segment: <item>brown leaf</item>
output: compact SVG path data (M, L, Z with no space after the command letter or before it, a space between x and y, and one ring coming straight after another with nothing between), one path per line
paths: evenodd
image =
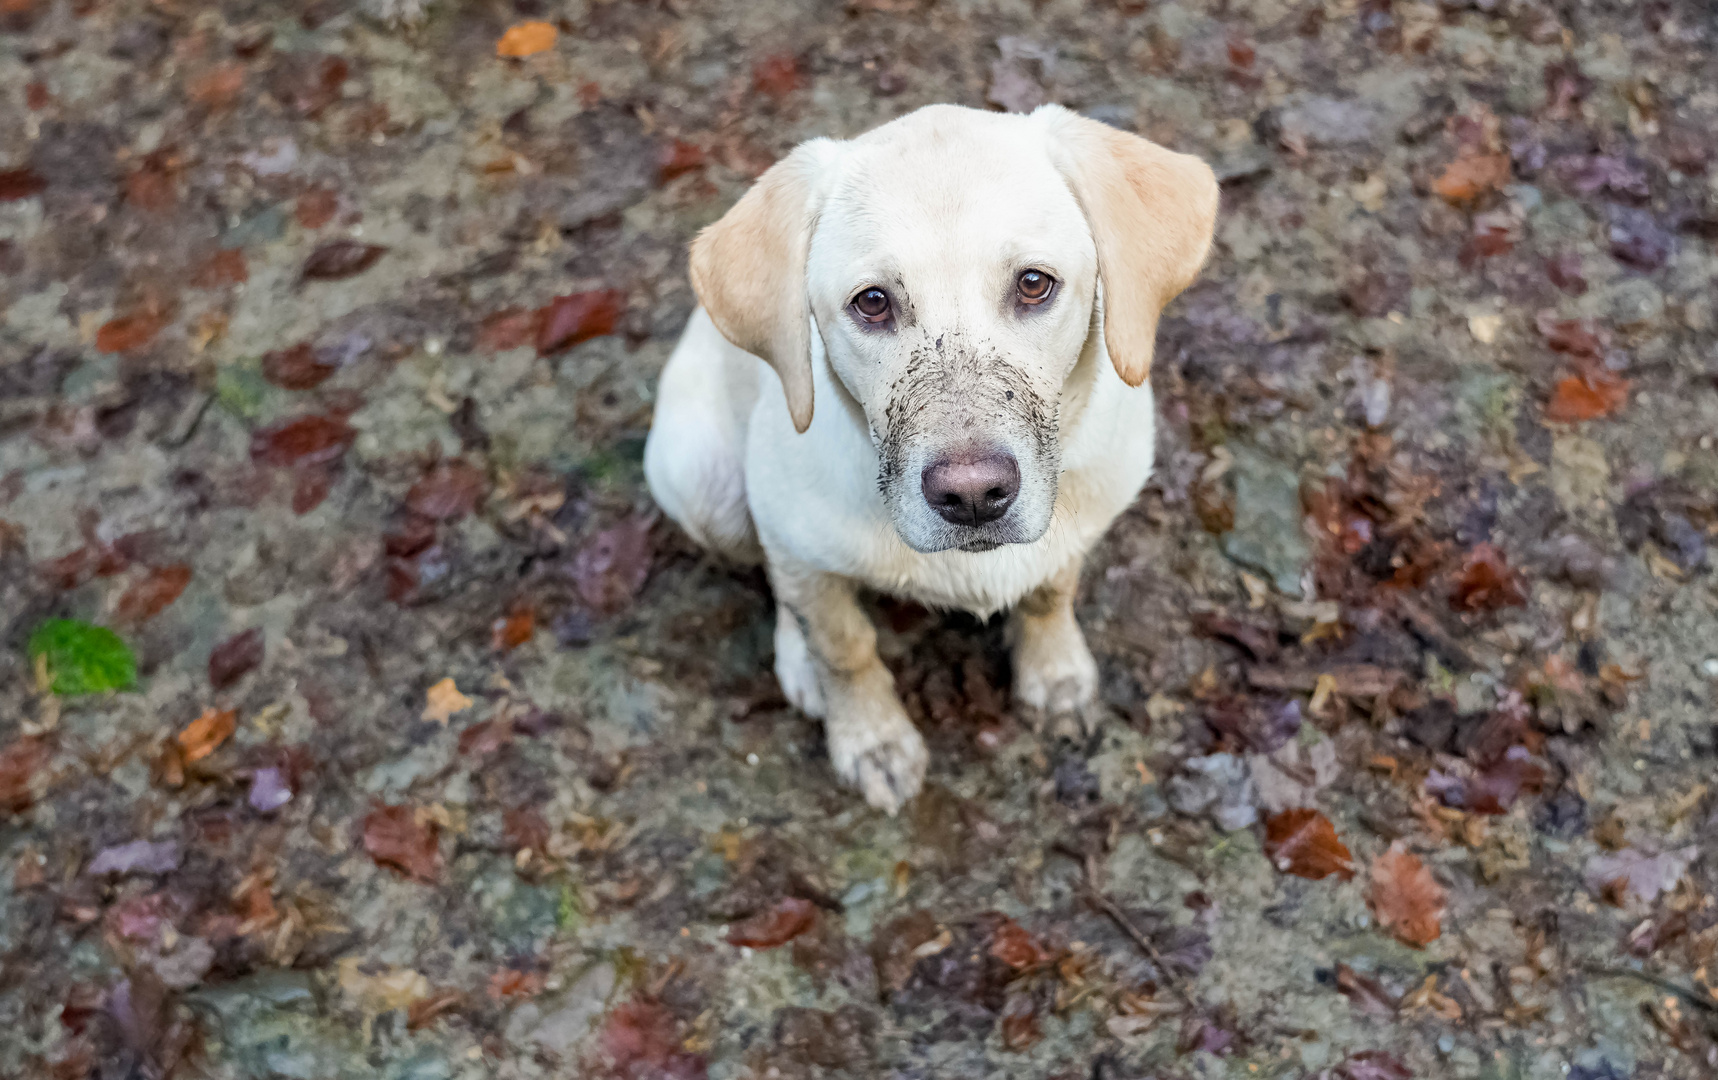
M1422 948L1439 937L1447 893L1417 856L1408 851L1402 841L1398 840L1373 862L1368 904L1382 926L1400 941L1415 948Z
M407 1011L408 1031L416 1031L428 1026L443 1015L458 1010L465 1002L465 995L457 989L444 987L411 1004Z
M251 440L251 458L258 464L292 468L334 463L342 457L356 437L356 431L342 418L315 414L280 421L257 430Z
M1354 1006L1362 1011L1376 1016L1391 1017L1397 1013L1397 1000L1378 981L1358 973L1344 963L1338 962L1335 971L1335 979L1338 990L1351 1001Z
M1469 611L1490 610L1510 606L1524 606L1528 599L1519 574L1509 566L1502 551L1488 542L1480 542L1470 551L1456 579L1451 598L1452 608Z
M790 896L778 900L774 906L730 926L727 938L729 944L757 949L773 948L784 944L810 929L816 921L816 907L809 900Z
M103 353L131 352L148 345L165 326L168 320L167 313L156 308L149 308L135 313L110 320L97 331L96 348Z
M437 828L433 823L426 823L410 805L390 806L378 804L365 819L363 826L363 842L365 849L377 863L393 868L425 883L436 883L442 867Z
M32 784L37 774L49 759L49 747L43 739L33 737L15 739L0 752L0 809L15 814L26 810L34 800Z
M336 192L326 188L314 188L299 195L295 203L295 217L300 226L309 230L319 229L333 219L339 207L339 197Z
M1432 190L1447 201L1453 203L1466 203L1475 200L1485 193L1507 186L1512 180L1510 157L1507 153L1467 155L1457 158L1432 185Z
M241 249L223 249L216 252L193 273L190 279L191 286L200 289L215 289L248 282L248 265Z
M301 276L306 280L329 281L352 277L372 267L388 249L383 246L364 243L348 239L339 239L321 245L306 259Z
M705 166L708 156L704 148L675 138L665 145L658 154L659 181L665 183L683 174L697 170Z
M539 323L539 313L512 306L485 317L478 331L477 351L485 353L500 352L530 344L535 340Z
M264 657L265 641L261 628L252 628L236 634L217 645L210 654L208 665L210 683L216 689L224 689L234 684L244 675L261 664Z
M510 968L505 968L492 973L488 981L488 994L492 1000L499 1002L531 998L541 992L544 987L545 979L541 974Z
M1036 937L1011 919L1004 918L994 931L989 949L989 954L1015 970L1021 970L1049 963L1052 957Z
M1596 360L1602 358L1611 341L1609 332L1588 319L1559 320L1551 310L1542 310L1535 316L1535 327L1553 351L1568 354L1578 359Z
M637 515L597 534L574 556L572 572L580 597L594 610L611 614L624 608L643 586L648 577L651 564L650 530L653 519L644 515Z
M527 850L539 853L545 852L551 836L551 828L541 811L534 807L524 806L508 808L503 815L503 834L513 851Z
M308 342L302 342L289 348L265 353L261 361L262 374L269 382L287 389L299 391L311 389L319 385L335 373L337 366L323 362Z
M14 201L29 198L39 194L47 188L46 180L29 167L6 170L0 170L0 202Z
M1333 874L1346 881L1354 876L1352 856L1337 835L1331 822L1317 809L1297 808L1283 811L1266 820L1265 854L1280 871L1313 880L1320 880Z
M187 94L192 102L214 109L224 108L236 101L243 88L245 79L245 67L235 61L218 66L195 79L187 86Z
M188 764L208 756L236 731L236 710L220 710L210 707L177 734L177 740L183 761Z
M515 607L506 615L493 621L491 629L491 646L496 652L508 652L531 640L535 632L535 612L527 603Z
M150 569L145 577L131 585L121 596L116 605L114 616L116 621L129 624L140 623L152 618L176 600L191 580L192 572L188 565L176 564L164 567Z
M323 502L331 490L337 476L337 468L327 465L311 465L296 471L291 503L291 509L296 516L311 512Z
M588 291L557 297L538 311L536 345L539 356L546 356L596 337L615 333L625 296L622 291L609 289Z
M412 486L405 497L408 508L421 517L433 520L454 520L472 512L487 493L488 480L483 471L460 459L450 459L439 462Z
M125 201L144 210L155 212L167 210L178 201L177 171L164 167L161 162L146 159L143 167L129 174L124 181Z
M1413 1080L1413 1073L1406 1065L1387 1051L1369 1050L1350 1055L1336 1070L1337 1076L1345 1080Z
M1010 1052L1021 1052L1030 1048L1043 1037L1039 1022L1037 1000L1033 994L1025 992L1017 992L1009 995L1005 1001L999 1022L1000 1034L1003 1047Z
M1568 423L1596 419L1619 412L1627 403L1631 387L1630 381L1601 368L1585 374L1565 377L1557 385L1544 414L1549 421Z
M805 82L796 56L786 53L776 53L762 58L753 65L752 73L754 89L779 102L804 86Z

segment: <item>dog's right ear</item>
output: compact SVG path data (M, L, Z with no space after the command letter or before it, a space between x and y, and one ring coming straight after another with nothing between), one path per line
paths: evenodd
M808 247L822 195L819 180L823 167L838 145L829 139L816 139L801 145L763 174L754 186L717 222L703 230L691 246L690 273L693 289L719 331L733 344L768 361L779 376L794 425L803 434L814 415L806 279Z

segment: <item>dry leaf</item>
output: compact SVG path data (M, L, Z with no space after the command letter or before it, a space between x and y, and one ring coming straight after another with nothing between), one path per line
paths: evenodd
M208 664L209 678L212 686L217 689L223 689L238 681L242 676L259 665L263 659L265 644L261 628L252 628L241 632L220 643L211 652Z
M348 238L324 243L308 257L302 271L302 277L306 280L331 281L354 276L372 267L388 249L384 246L365 244Z
M1415 948L1422 948L1439 937L1447 893L1418 857L1408 851L1399 839L1373 863L1368 904L1383 927L1399 940Z
M1617 413L1626 405L1631 387L1629 380L1603 369L1596 369L1587 374L1564 377L1556 386L1545 413L1547 419L1556 422L1569 423L1596 419Z
M296 468L331 464L341 458L356 438L356 431L340 416L311 415L278 422L259 429L253 433L250 449L252 459L255 463L281 467Z
M220 710L210 707L177 734L177 740L183 760L187 764L200 760L209 755L236 731L236 710Z
M1473 201L1485 193L1508 185L1512 179L1510 159L1506 153L1469 155L1457 158L1432 185L1434 193L1452 203L1465 203Z
M392 867L426 883L433 883L438 879L442 865L437 828L432 822L424 821L413 807L377 805L366 818L363 825L363 846L376 862Z
M784 944L810 929L816 921L816 907L811 902L798 897L789 896L781 899L773 906L731 926L726 939L730 944L758 949L772 948Z
M472 512L488 490L488 479L483 471L459 459L440 461L414 484L405 497L407 505L416 515L433 520L454 520Z
M455 680L451 677L446 677L430 687L426 694L426 706L421 715L422 719L446 725L453 714L464 711L474 704L472 700L458 690Z
M146 576L129 587L117 601L114 617L117 622L128 624L142 623L152 618L174 602L187 586L192 577L191 568L183 563L150 569Z
M1015 970L1021 970L1049 963L1052 957L1036 937L1012 920L1005 918L994 932L989 949L989 954Z
M496 53L501 58L522 58L547 51L554 46L558 36L557 28L550 23L541 21L519 23L509 28L497 42Z
M1307 808L1285 810L1266 820L1265 854L1280 871L1313 880L1319 880L1334 874L1342 880L1350 880L1354 875L1352 856L1337 835L1331 822L1319 810Z
M1509 566L1502 551L1488 542L1480 542L1470 551L1455 583L1451 598L1451 605L1460 610L1474 611L1495 609L1507 606L1523 606L1527 601L1525 587L1518 573Z

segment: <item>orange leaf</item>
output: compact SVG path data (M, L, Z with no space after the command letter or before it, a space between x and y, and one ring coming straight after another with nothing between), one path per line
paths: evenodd
M242 91L245 79L245 70L242 64L234 62L220 65L192 81L187 88L188 95L192 101L212 108L221 108L232 104Z
M1597 369L1588 374L1569 376L1558 382L1545 414L1548 420L1567 423L1594 419L1613 414L1621 410L1627 402L1630 386L1629 381L1604 369Z
M236 710L218 710L210 707L178 733L177 739L185 763L195 762L209 755L236 731Z
M758 949L773 948L782 945L810 929L816 921L816 908L812 903L801 898L789 896L781 899L773 906L731 926L726 939L730 944Z
M1317 881L1333 874L1346 881L1354 877L1351 853L1338 837L1332 824L1319 810L1308 808L1294 808L1275 814L1266 821L1266 855L1280 871Z
M1470 551L1456 580L1451 599L1452 606L1460 610L1474 611L1525 605L1528 599L1526 589L1518 573L1509 566L1503 552L1489 542L1480 542Z
M1465 203L1476 199L1488 191L1502 188L1511 182L1512 176L1509 155L1500 153L1463 156L1453 161L1433 184L1432 189L1438 195L1451 203Z
M1401 840L1396 842L1374 862L1372 869L1372 886L1367 902L1381 924L1401 942L1420 949L1439 938L1447 893L1418 857L1407 851Z
M506 615L495 620L492 624L491 646L496 652L508 652L532 639L535 631L535 612L529 605L520 605Z
M1036 937L1012 920L1005 918L995 931L989 949L989 954L1017 971L1049 963L1053 958Z
M552 24L540 21L533 21L518 24L509 28L498 41L496 49L498 57L521 58L537 54L552 49L559 33Z

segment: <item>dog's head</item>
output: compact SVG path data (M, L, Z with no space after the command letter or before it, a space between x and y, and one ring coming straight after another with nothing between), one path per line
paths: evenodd
M780 377L794 424L803 433L813 420L812 334L820 340L843 400L820 404L861 414L879 455L879 488L898 534L916 551L981 550L1037 540L1049 526L1056 497L1064 388L1084 355L1107 356L1122 380L1137 387L1148 375L1159 311L1196 276L1210 245L1217 205L1216 179L1201 161L1050 105L1022 117L938 105L918 111L851 141L812 140L770 169L731 211L697 238L691 254L691 282L715 324L731 342L768 360Z

